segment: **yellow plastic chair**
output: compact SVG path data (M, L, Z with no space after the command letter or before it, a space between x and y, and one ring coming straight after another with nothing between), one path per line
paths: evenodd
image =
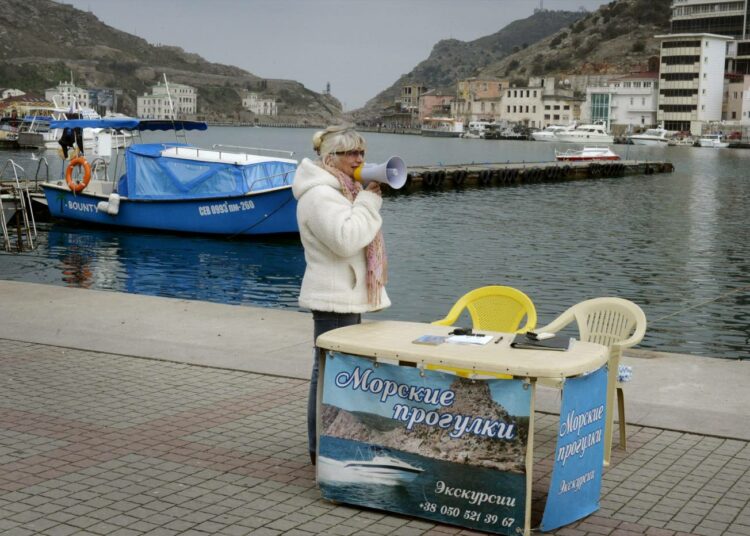
M524 333L535 328L537 318L536 309L530 298L519 290L512 287L492 285L478 288L467 293L458 300L443 319L432 322L432 324L450 326L454 325L465 309L469 312L472 322L472 330L487 330L514 333ZM478 376L484 376L508 379L513 376L485 371L473 371L445 366L427 365L428 369L448 371L463 377ZM523 318L527 318L525 324L521 327Z
M620 446L626 450L626 429L623 384L618 379L618 370L623 351L641 342L645 334L647 322L645 314L639 306L628 300L615 297L602 297L584 301L572 306L549 324L536 330L540 332L549 332L556 333L568 325L575 321L579 331L579 340L601 344L609 348L605 438L605 464L609 464L612 446L612 431L614 420L613 408L615 392L617 397ZM561 382L542 380L541 384L561 387Z
M534 329L537 319L536 310L530 298L519 290L511 287L494 285L481 287L468 292L457 301L444 318L433 322L433 324L451 326L457 321L464 309L468 309L473 325L472 329L522 333ZM524 317L527 319L524 325L520 327Z

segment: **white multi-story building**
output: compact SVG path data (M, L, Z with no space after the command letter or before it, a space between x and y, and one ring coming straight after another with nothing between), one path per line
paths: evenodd
M26 93L18 89L10 88L0 88L0 100L6 99L10 97L22 96Z
M572 90L557 87L554 77L539 78L535 77L529 80L529 87L515 87L507 89L504 93L502 99L502 119L512 123L520 123L533 128L542 128L554 124L568 124L578 119L580 112L580 99L574 98Z
M277 116L277 104L275 98L263 98L258 93L250 92L242 98L242 107L257 115L272 116Z
M52 102L57 106L70 109L89 108L90 104L89 90L75 86L72 82L60 82L57 87L45 89L45 100Z
M721 120L724 85L724 68L726 57L727 42L731 41L731 37L704 33L682 33L654 36L661 41L660 66L660 87L657 116L657 121L662 122L667 130L689 131L694 135L701 135L704 124Z
M726 108L723 119L730 124L738 124L744 127L750 126L750 75L742 75L734 77L727 83L724 101Z
M598 84L586 87L586 101L581 114L581 121L588 123L602 120L613 133L620 134L636 129L656 126L657 122L658 94L658 72L638 72L611 78Z
M168 84L169 91L167 93L167 85L160 82L151 88L151 94L147 93L137 98L137 116L146 119L184 119L195 115L197 111L197 90L191 86L180 84Z

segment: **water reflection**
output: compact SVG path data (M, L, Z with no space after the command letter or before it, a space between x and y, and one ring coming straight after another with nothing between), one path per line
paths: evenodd
M48 232L47 255L60 261L56 266L63 284L71 286L235 304L252 304L266 306L296 307L298 292L305 266L303 250L298 240L253 241L245 240L231 240L150 233L93 229L56 223L51 225Z

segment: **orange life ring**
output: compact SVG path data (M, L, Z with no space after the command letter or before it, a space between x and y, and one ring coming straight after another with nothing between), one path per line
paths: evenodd
M71 191L77 193L83 191L89 183L91 178L91 167L84 157L77 157L70 161L66 171L66 183ZM84 169L84 174L82 182L75 182L72 177L73 169L81 164Z

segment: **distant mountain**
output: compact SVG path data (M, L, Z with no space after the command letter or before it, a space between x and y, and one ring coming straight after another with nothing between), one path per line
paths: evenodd
M332 96L317 93L292 80L263 79L237 67L208 62L200 56L172 46L155 46L138 37L108 26L91 13L49 0L2 0L0 12L0 86L39 92L73 76L76 84L82 87L103 87L123 89L118 99L121 112L135 114L137 96L145 92L166 73L169 81L194 86L199 91L198 113L209 119L230 119L241 107L241 90L261 90L266 95L274 95L279 101L280 120L298 121L303 117L316 124L329 123L341 116L341 103Z
M386 106L391 105L399 96L402 85L420 83L429 88L449 89L461 79L476 75L489 66L496 64L515 52L529 48L534 43L585 17L587 13L581 12L537 10L532 16L515 21L493 34L468 42L452 39L439 41L434 47L429 57L420 63L410 72L401 76L395 83L366 103L362 109L352 112L355 117L365 117L376 114Z
M669 21L671 0L617 0L606 5L528 47L487 65L481 69L480 75L508 78L519 81L526 80L529 76L571 74L623 74L646 67L650 58L659 57L659 44L654 35L669 33L670 29Z

